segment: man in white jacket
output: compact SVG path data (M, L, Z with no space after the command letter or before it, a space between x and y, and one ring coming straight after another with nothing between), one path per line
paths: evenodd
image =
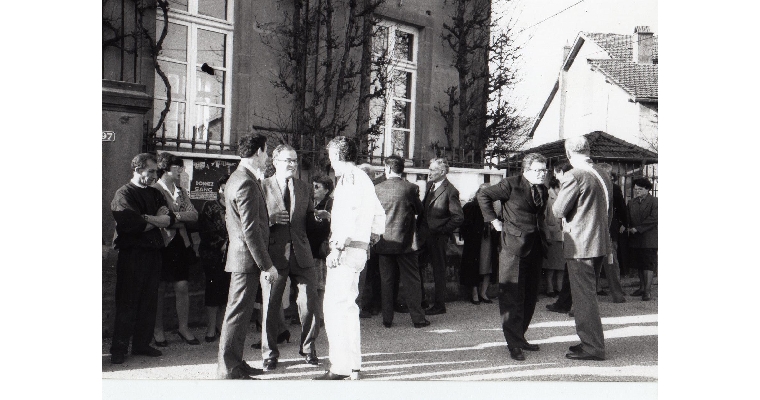
M330 370L315 380L327 380L358 379L361 366L361 353L359 308L356 303L360 273L366 264L370 242L382 233L385 225L384 213L377 213L378 209L382 210L371 179L355 165L358 150L355 141L341 135L331 140L327 147L331 164L338 181L334 191L334 201L331 223L330 252L326 260L328 269L323 303L325 326L329 347Z

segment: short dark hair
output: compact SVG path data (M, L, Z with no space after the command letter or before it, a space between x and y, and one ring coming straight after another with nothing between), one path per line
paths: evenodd
M358 148L354 140L345 136L335 136L327 145L327 149L334 148L338 150L339 161L356 162L358 154Z
M574 168L573 167L568 161L563 161L553 166L553 169L555 173L562 172L566 172Z
M132 158L131 164L132 170L137 169L142 169L147 167L147 162L150 161L156 162L156 158L154 154L148 153L141 153Z
M548 162L547 161L546 157L540 154L536 153L528 153L524 158L522 162L522 167L523 171L527 171L529 169L533 162L538 162L546 164Z
M227 182L229 178L229 174L225 174L217 180L217 188L219 188Z
M645 190L650 190L654 187L651 181L645 177L641 177L634 180L633 179L633 184L634 186L638 186L647 189Z
M157 160L157 173L158 177L160 177L173 166L184 166L184 163L182 159L172 154L167 152L163 152L158 155Z
M397 155L391 155L385 159L385 165L390 167L390 171L396 174L401 174L404 170L404 159Z
M551 188L559 188L560 186L560 181L555 177L557 176L551 176L548 180L548 186Z
M243 158L249 158L255 155L258 151L260 149L264 150L266 145L267 137L260 134L258 135L246 135L239 138L238 141L237 155Z
M334 185L332 179L328 176L322 175L318 175L312 178L313 183L318 183L320 184L328 190L328 195L333 191L334 187Z

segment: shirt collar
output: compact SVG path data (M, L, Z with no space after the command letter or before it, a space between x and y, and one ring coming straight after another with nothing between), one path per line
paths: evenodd
M158 182L161 187L168 192L174 197L176 198L179 194L179 188L175 183L175 186L174 191L171 191L166 185L163 180L159 180Z

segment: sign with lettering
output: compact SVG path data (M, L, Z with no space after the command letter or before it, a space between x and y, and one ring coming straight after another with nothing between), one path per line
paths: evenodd
M115 141L115 132L111 131L102 131L102 141Z
M198 210L200 210L204 201L212 200L216 200L218 191L217 182L221 177L230 175L237 167L238 161L233 161L207 159L203 160L193 160L193 175L190 184L189 196Z

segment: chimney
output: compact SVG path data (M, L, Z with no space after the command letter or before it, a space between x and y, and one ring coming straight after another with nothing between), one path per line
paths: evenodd
M566 42L566 44L563 48L563 57L562 61L564 62L567 58L572 48L572 46Z
M632 37L633 41L633 61L642 64L653 64L653 54L654 42L653 37L654 35L651 31L649 26L638 26L634 28L634 33Z

